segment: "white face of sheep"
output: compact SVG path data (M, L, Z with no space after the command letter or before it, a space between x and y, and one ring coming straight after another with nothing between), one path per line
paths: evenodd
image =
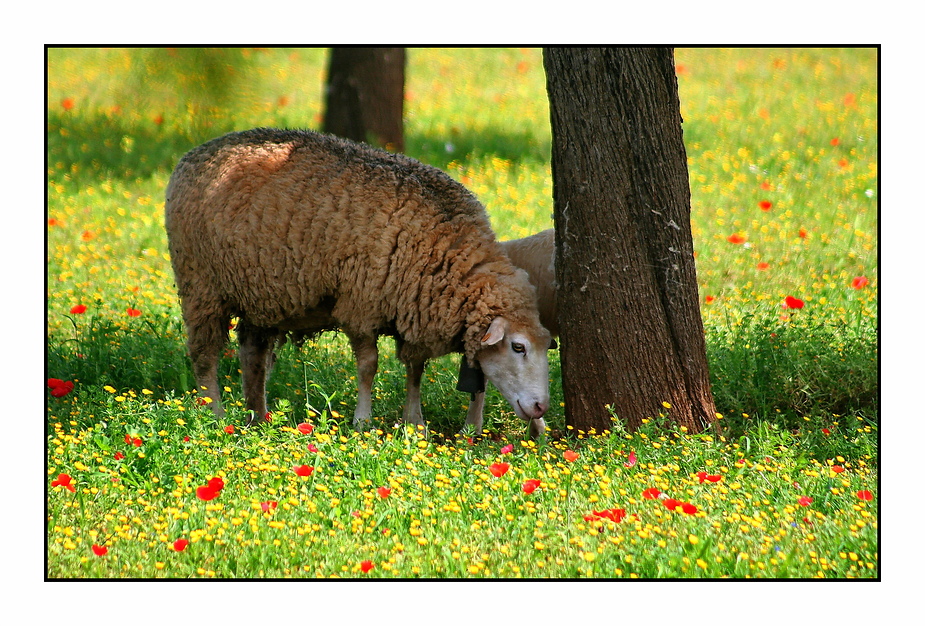
M527 334L511 327L510 323L502 317L494 319L481 341L482 348L478 355L478 361L484 374L506 399L521 419L540 421L549 406L549 383L547 351L551 340L549 333L541 328L538 336L534 333Z

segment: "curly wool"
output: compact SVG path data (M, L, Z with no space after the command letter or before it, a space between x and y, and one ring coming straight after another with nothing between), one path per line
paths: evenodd
M309 334L339 328L356 335L391 334L403 339L402 359L431 358L462 350L470 361L476 359L481 335L497 315L529 328L539 327L534 291L524 272L513 266L495 239L483 207L470 192L443 172L409 158L309 131L258 129L225 135L195 148L183 157L168 183L165 218L177 286L187 324L237 316L251 326L279 333Z

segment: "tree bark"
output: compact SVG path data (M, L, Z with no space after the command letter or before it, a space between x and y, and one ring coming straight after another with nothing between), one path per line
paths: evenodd
M579 430L600 432L613 426L607 404L631 431L645 419L664 416L696 433L716 419L710 387L690 228L690 190L672 48L546 48L544 54L553 135L552 164L562 368L566 423Z
M331 47L325 102L325 110L322 131L353 140L364 142L398 152L404 151L403 123L403 112L406 54L403 48Z

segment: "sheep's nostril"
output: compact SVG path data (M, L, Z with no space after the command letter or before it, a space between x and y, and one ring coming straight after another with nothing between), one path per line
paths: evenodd
M542 417L548 409L548 403L544 402L536 402L534 405L534 419L538 419Z

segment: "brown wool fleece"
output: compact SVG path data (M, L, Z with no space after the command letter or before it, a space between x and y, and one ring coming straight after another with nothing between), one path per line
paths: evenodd
M443 172L407 157L309 131L258 129L227 134L189 151L176 167L167 188L165 218L177 286L187 324L209 324L238 315L247 324L273 332L306 335L338 327L356 335L391 334L403 339L404 357L434 358L460 349L474 361L482 335L494 317L503 316L516 328L531 335L543 335L537 315L535 293L524 272L513 266L495 239L483 207L470 192Z

